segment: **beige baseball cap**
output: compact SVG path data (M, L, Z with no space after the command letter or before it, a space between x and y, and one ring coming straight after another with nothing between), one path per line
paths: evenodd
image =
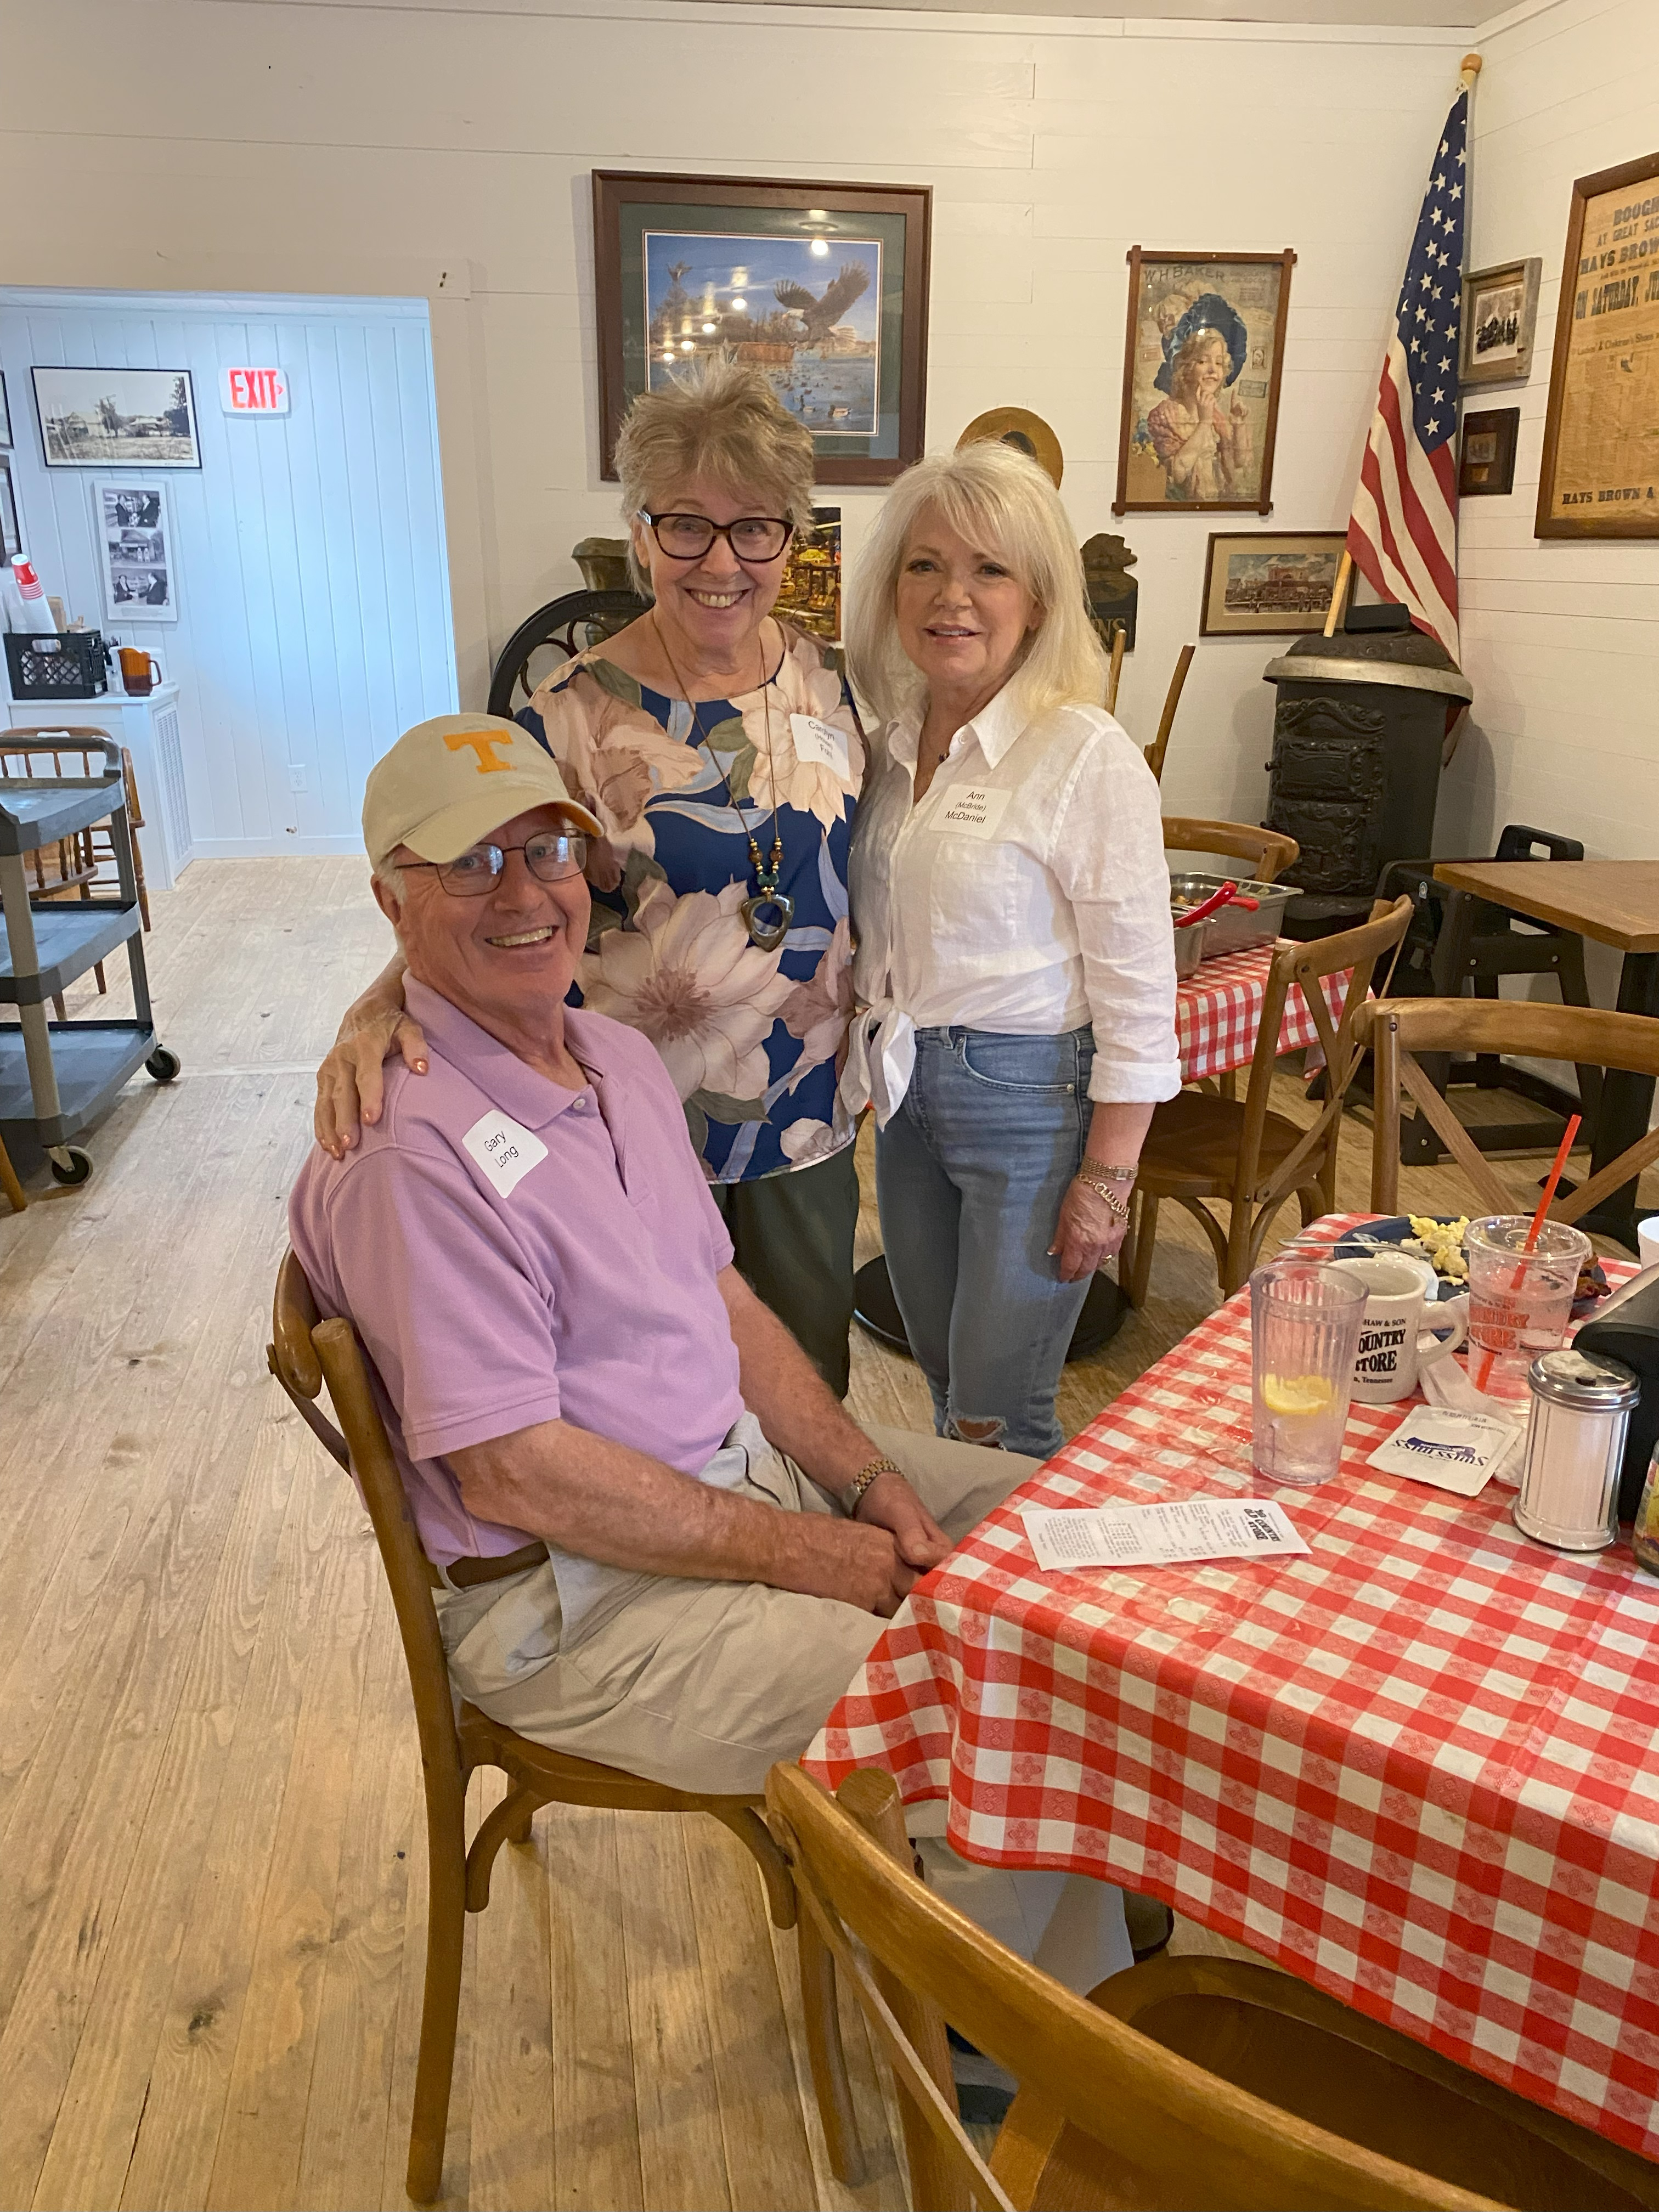
M560 771L549 752L517 723L497 717L464 713L433 718L406 731L374 766L367 779L362 813L364 846L376 867L401 843L425 860L441 863L453 859L511 817L539 805L558 804L576 826L596 838L604 833L593 815L570 798Z

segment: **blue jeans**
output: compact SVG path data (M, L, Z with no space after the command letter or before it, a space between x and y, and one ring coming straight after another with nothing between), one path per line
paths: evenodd
M1091 1109L1087 1090L1095 1047L1088 1028L1052 1036L1012 1036L953 1027L919 1030L914 1075L902 1106L877 1139L877 1189L889 1274L911 1347L931 1387L937 1432L1047 1459L1063 1442L1054 1401L1069 1342L1090 1282L1063 1283L1049 1255L1063 1196L1084 1156Z

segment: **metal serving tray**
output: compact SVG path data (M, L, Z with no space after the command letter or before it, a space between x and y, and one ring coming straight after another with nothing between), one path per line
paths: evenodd
M1230 880L1237 880L1239 892L1257 899L1259 906L1252 912L1232 901L1195 927L1203 936L1202 959L1275 941L1280 936L1285 912L1296 890L1293 885L1236 879L1216 874L1181 873L1171 876L1172 901L1182 901L1188 906L1203 902ZM1177 931L1177 938L1193 933ZM1177 917L1182 907L1176 906Z

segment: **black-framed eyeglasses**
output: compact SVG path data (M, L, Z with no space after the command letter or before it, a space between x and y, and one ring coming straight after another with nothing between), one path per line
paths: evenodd
M672 557L688 560L701 558L708 553L718 535L725 537L734 556L741 561L763 563L777 558L785 550L794 532L792 523L781 518L759 516L742 517L723 526L702 514L685 513L655 514L640 509L641 518L647 523L659 548Z
M476 845L447 863L406 862L404 867L433 867L443 889L453 896L469 897L484 896L499 884L508 852L522 852L530 872L541 882L553 883L580 875L586 865L589 839L584 833L560 830L534 836L522 845L504 847L490 842Z

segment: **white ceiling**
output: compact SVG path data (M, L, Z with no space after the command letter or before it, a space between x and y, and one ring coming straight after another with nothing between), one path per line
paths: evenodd
M1380 25L1393 27L1470 27L1484 18L1477 0L763 0L764 5L860 7L899 5L908 9L963 15L1036 15L1104 19L1230 21L1322 25ZM725 0L725 4L752 4L754 0ZM1492 13L1492 0L1486 0L1485 14Z

